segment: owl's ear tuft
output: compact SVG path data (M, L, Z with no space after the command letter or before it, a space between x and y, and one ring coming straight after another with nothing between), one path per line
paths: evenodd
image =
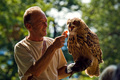
M68 19L67 21L67 25L71 23L69 22L72 20Z
M73 24L77 26L81 25L80 24L80 21L78 20L74 20Z

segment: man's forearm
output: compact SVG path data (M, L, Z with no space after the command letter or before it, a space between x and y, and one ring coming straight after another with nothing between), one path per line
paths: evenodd
M56 50L56 48L52 45L50 45L44 54L36 63L36 64L31 66L27 72L34 74L33 75L38 77L48 66Z
M66 77L70 76L71 73L66 73L65 71L67 67L68 66L64 66L58 70L58 75L59 79L62 79Z

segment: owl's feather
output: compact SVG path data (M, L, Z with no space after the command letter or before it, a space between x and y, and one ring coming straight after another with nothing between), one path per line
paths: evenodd
M87 74L90 76L99 76L99 64L103 62L102 57L102 52L100 48L99 41L99 40L96 34L90 30L83 20L82 20L78 18L72 18L74 19L69 19L67 22L68 25L69 35L67 43L69 53L72 55L75 62L78 61L79 57L85 57L91 60L92 60L91 66L89 66L86 70Z

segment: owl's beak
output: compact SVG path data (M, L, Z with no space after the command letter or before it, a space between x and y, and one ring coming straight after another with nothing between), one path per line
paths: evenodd
M74 26L70 26L71 32L74 28Z

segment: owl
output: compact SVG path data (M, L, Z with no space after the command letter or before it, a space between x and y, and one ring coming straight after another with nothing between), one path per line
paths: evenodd
M78 18L74 18L72 19L68 19L67 23L68 27L69 34L67 44L68 49L69 53L73 56L73 60L74 60L76 64L74 65L79 65L78 61L79 62L81 62L81 61L80 57L84 57L89 59L90 60L91 60L90 66L85 69L86 75L87 73L90 77L95 76L99 76L100 72L99 68L99 64L103 62L102 57L102 52L100 48L99 41L99 40L96 34L90 30L83 20Z

